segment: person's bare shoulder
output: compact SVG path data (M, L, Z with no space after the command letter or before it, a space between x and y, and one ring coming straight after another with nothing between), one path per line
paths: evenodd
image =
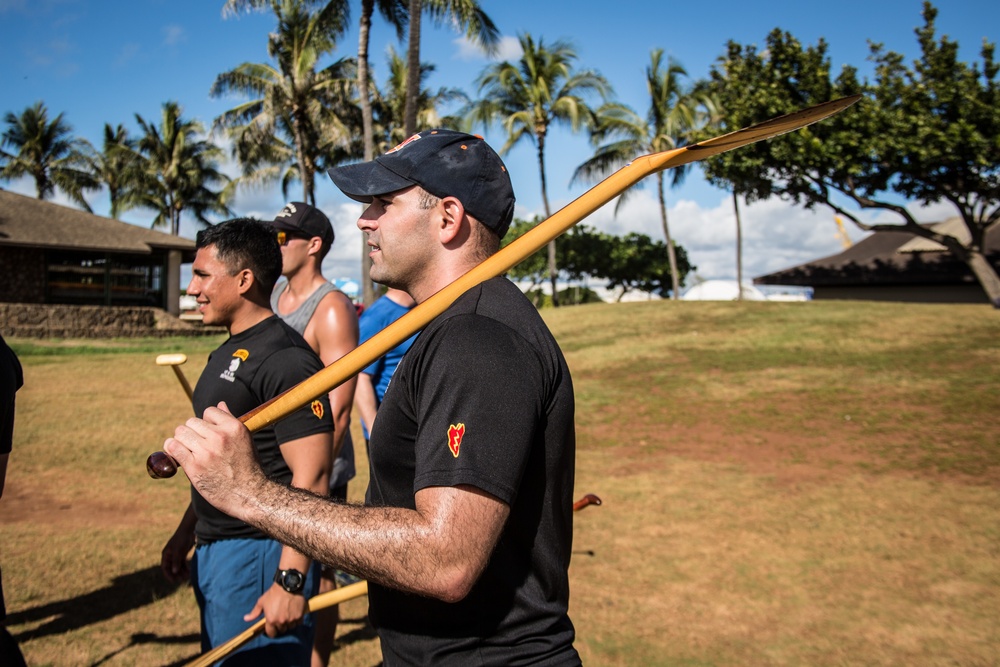
M335 360L358 345L358 320L356 308L351 300L343 292L333 291L323 297L318 305L310 322L309 327L319 344L320 355L324 360L332 354Z

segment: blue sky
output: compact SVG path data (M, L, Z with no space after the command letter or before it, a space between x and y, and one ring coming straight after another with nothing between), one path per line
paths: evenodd
M18 113L40 99L53 114L62 112L77 134L98 146L104 124L122 124L136 132L135 113L158 122L161 105L170 99L181 103L185 117L198 119L207 127L217 115L240 102L239 98L210 99L208 92L216 76L243 62L266 62L266 39L275 22L270 12L222 19L221 0L0 0L0 111ZM481 0L504 36L503 55L516 59L516 35L526 32L547 42L570 40L579 54L578 67L596 69L612 83L617 98L638 110L646 109L644 74L651 49L660 48L683 64L692 78L704 77L729 40L760 45L769 31L778 26L808 45L825 38L835 72L848 63L866 72L869 39L912 58L919 54L913 30L922 24L920 0L846 0L823 4L780 0L760 4L720 0L709 3L628 2L612 3L584 0L568 3ZM743 207L744 279L835 253L841 250L832 213L802 211L775 200ZM669 216L673 238L687 249L700 278L735 278L734 218L728 193L709 187L695 170L681 187L668 191ZM425 18L422 41L422 59L437 66L429 87L458 87L475 96L474 79L490 62L447 26L435 27ZM959 41L965 61L977 60L982 39L1000 40L1000 3L976 0L939 0L938 32ZM324 174L318 179L317 202L334 221L338 239L325 267L327 277L358 277L362 239L354 224L360 208L342 196ZM583 193L584 186L569 187L570 174L592 151L585 137L556 128L547 147L549 195L554 211ZM636 231L663 238L651 186L614 217L612 203L591 216L585 223L613 233ZM505 156L518 198L517 215L528 218L542 211L535 146L523 143ZM271 218L284 204L277 184L266 190L241 192L232 206L238 214ZM404 49L391 30L377 20L373 30L371 52L377 81L384 80L386 48ZM344 36L338 57L356 53L356 29ZM953 215L945 205L920 212L925 221ZM90 198L94 211L106 215L108 197L103 192ZM140 210L125 214L126 221L146 225L151 216ZM0 184L13 191L34 194L30 181ZM192 238L197 227L189 220L182 225L181 234ZM497 148L504 141L497 132L485 133ZM291 199L301 199L300 189L292 189ZM862 233L848 229L856 240Z

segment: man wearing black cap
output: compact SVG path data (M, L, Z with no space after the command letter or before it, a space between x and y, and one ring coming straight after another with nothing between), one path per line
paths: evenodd
M276 230L282 256L282 274L287 280L277 282L271 295L271 309L290 326L301 334L317 354L326 367L358 346L359 334L357 310L349 298L322 275L322 263L335 239L334 229L327 216L317 208L302 202L289 202L276 216L271 224ZM350 432L350 423L356 380L353 378L334 389L329 395L334 425L333 466L330 476L330 497L346 502L349 480L355 476L354 450ZM337 606L316 613L316 631L312 661L313 667L325 667L328 663L339 618ZM336 588L335 569L324 566L319 589L321 593Z
M280 539L369 580L370 618L381 637L384 664L483 665L533 664L577 665L573 626L567 614L575 448L573 390L563 355L535 309L513 284L501 276L471 289L425 328L398 366L372 428L370 443L371 475L365 507L340 506L266 481L247 456L245 428L219 411L196 431L182 425L164 446L199 487L211 490L213 502ZM358 222L372 249L372 280L407 291L419 304L497 250L513 216L514 195L502 161L481 138L445 130L422 132L372 162L330 170L334 182L347 196L370 204Z

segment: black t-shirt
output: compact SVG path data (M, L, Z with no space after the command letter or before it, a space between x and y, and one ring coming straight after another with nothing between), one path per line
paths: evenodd
M12 449L12 439L14 416L15 394L23 385L23 370L18 358L0 335L0 454L9 454Z
M579 658L573 646L574 628L567 614L575 450L574 399L570 375L560 349L533 306L510 281L498 277L468 291L421 333L398 367L386 393L370 441L371 475L366 501L369 505L414 508L414 492L432 486L474 485L511 505L511 514L484 573L465 599L452 605L369 583L370 617L380 636L385 665L579 665Z
M224 401L235 416L242 416L324 368L321 361L300 335L275 315L236 335L232 336L211 354L193 393L194 413L201 416L206 408ZM253 440L265 472L273 479L288 484L293 475L281 455L280 444L334 429L328 398L325 394L310 405L296 411L284 419L254 432ZM230 538L262 538L267 537L255 528L214 508L192 486L192 502L198 518L195 531L199 543Z

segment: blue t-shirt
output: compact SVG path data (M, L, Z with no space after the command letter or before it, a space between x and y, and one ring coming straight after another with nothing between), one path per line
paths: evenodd
M402 306L384 295L363 311L359 321L359 344L365 342L411 309L412 307ZM362 371L371 377L376 395L377 404L381 404L391 378L398 364L417 336L415 334L390 350ZM365 438L370 434L362 422Z

